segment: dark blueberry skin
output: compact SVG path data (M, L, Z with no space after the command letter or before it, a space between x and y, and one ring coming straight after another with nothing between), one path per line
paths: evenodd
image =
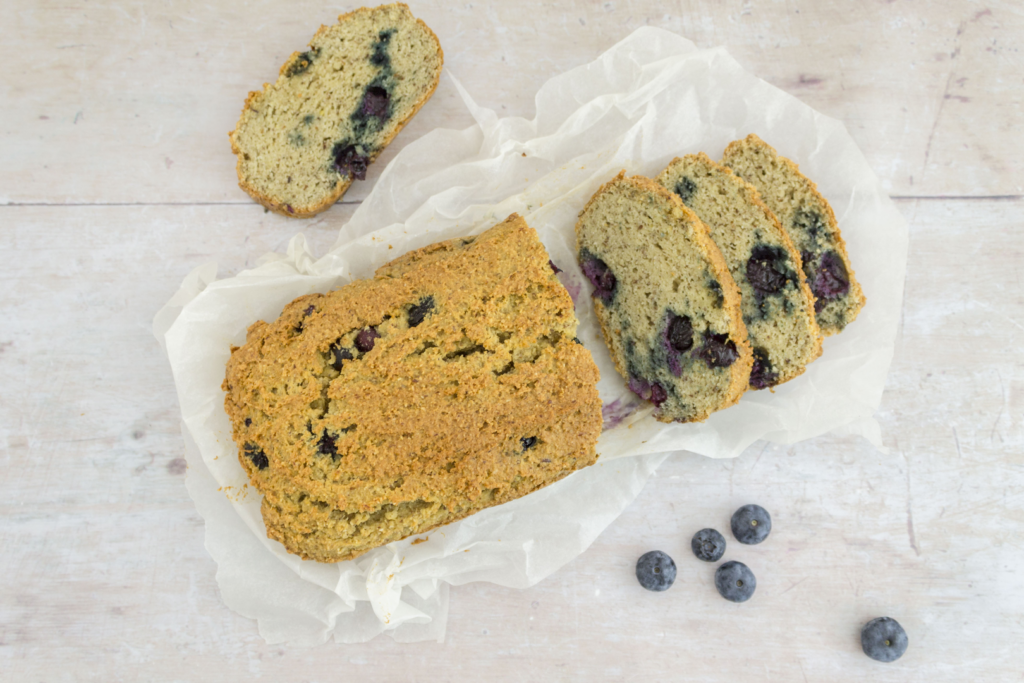
M683 177L677 184L675 188L675 192L680 198L684 204L689 201L697 190L697 185L693 180L687 177Z
M839 298L849 292L849 276L843 261L835 251L828 251L823 254L815 270L814 277L810 284L813 293L817 298L816 311L820 311L828 301Z
M311 305L305 309L304 312L304 316L308 316L312 314L315 310L315 306Z
M644 378L631 377L628 383L629 389L644 400L649 400L658 408L667 398L667 392L661 385L655 382L650 382Z
M671 587L676 577L677 571L675 563L668 555L661 551L654 550L646 553L639 558L636 565L636 576L641 586L652 591L664 591Z
M668 337L668 341L671 348L676 351L682 353L688 351L693 345L693 329L691 321L687 316L679 316L673 313L669 313Z
M899 659L906 651L909 643L907 634L900 624L894 619L887 617L881 617L872 620L866 624L862 630L861 637L862 648L865 654L875 660L888 663Z
M749 568L743 563L735 561L723 563L715 572L715 584L718 591L723 598L733 602L744 602L750 599L756 590L756 578Z
M775 385L778 381L778 373L772 371L772 367L766 351L760 348L755 348L753 352L754 360L750 378L750 386L756 389L764 389Z
M709 330L705 332L703 341L700 347L693 352L693 357L704 361L710 368L729 367L738 359L739 355L734 342L730 340L727 334L714 334Z
M340 372L343 366L343 361L348 360L352 360L353 356L350 350L346 348L333 345L329 349L333 356L332 366L335 370Z
M360 109L360 112L365 116L371 116L383 119L387 118L390 101L390 96L385 88L378 86L371 86L366 89Z
M251 443L244 444L244 455L249 458L257 469L261 470L266 469L269 465L269 460L262 449L256 445Z
M336 447L336 438L329 435L326 429L324 429L322 435L318 441L317 446L317 452L322 455L330 455L332 459L338 457L338 453Z
M556 275L562 272L563 272L553 261L549 259L549 266L551 269Z
M726 547L726 540L716 529L706 528L697 532L691 540L691 548L695 556L699 559L708 562L717 562L724 554Z
M731 518L731 527L733 535L741 543L750 545L762 543L769 536L772 526L771 517L765 509L757 505L749 504L738 509Z
M380 337L380 336L375 327L366 327L357 334L355 341L355 345L358 350L364 353L371 351L374 347L376 339Z
M249 417L245 418L245 426L251 426L252 422L251 418L247 418Z
M537 437L525 437L520 440L523 451L527 450L535 445L537 441Z
M334 168L340 173L359 180L365 180L368 165L370 161L368 157L360 153L361 148L357 149L355 145L339 142L334 147L332 151L332 156L334 160Z
M410 308L408 315L408 323L409 327L415 327L422 323L426 316L433 311L435 304L434 300L432 296L427 296L420 300L418 304Z
M581 265L584 274L594 287L593 295L606 303L610 302L614 295L617 284L616 277L604 261L592 256L584 256Z
M786 253L781 248L764 245L758 245L752 251L746 267L747 278L757 297L762 297L780 292L785 287L789 280L789 270L786 266L787 260Z

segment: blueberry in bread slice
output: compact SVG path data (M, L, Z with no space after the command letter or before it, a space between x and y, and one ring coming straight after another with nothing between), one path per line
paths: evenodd
M549 257L534 230L515 215L477 236L427 246L380 268L372 279L355 281L329 293L303 296L286 306L277 321L253 323L243 346L232 348L222 389L241 463L263 499L261 509L268 536L301 557L328 563L351 559L375 547L461 519L477 511L525 495L594 462L602 426L601 403L596 386L600 374L589 351L574 341L578 324L570 296L549 265Z
M342 196L355 179L365 179L367 167L436 90L444 56L435 34L400 3L358 10L341 16L337 25L321 27L310 42L310 50L292 55L282 67L277 81L249 94L235 130L230 133L232 149L238 158L237 165L240 186L262 205L285 216L310 217L328 208Z
M674 195L652 180L638 176L626 178L624 172L600 188L580 214L576 227L578 257L583 273L592 284L595 312L617 369L633 392L656 405L655 417L662 422L702 421L715 411L736 403L748 385L753 358L742 318L739 291L718 248L710 238L706 225Z
M665 188L676 193L687 207L693 210L709 230L711 237L719 248L741 293L743 318L755 357L749 385L753 389L762 389L783 383L803 373L806 366L821 354L821 336L815 320L814 299L803 275L800 256L774 215L761 200L752 186L702 153L674 159L656 179Z
M856 278L832 208L811 180L800 173L797 164L778 154L776 150L755 135L750 133L745 139L734 141L727 146L721 163L755 187L768 208L775 214L800 253L807 281L816 300L815 307L817 322L822 333L827 336L840 332L854 320L865 303L865 297Z

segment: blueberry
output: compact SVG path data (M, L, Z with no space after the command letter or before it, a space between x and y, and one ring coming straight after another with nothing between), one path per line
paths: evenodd
M600 259L592 256L588 256L583 259L581 266L584 274L594 287L593 295L606 303L610 302L614 295L617 283L616 277L606 263Z
M352 177L359 180L365 180L368 165L370 161L368 157L360 153L362 148L358 148L354 145L340 142L336 143L332 151L332 156L334 160L334 167L338 172Z
M686 316L679 316L670 312L669 315L669 324L667 330L667 336L670 347L674 350L681 353L689 350L693 345L693 328L690 318Z
M677 571L674 561L665 552L654 550L646 553L639 558L636 565L636 576L642 587L652 591L665 591L672 585L676 577Z
M750 599L756 588L756 578L749 568L743 563L736 561L732 561L722 564L715 572L715 584L718 591L723 598L733 602L744 602Z
M390 101L390 97L386 89L377 85L371 85L366 90L360 108L360 113L365 116L370 116L382 119L387 118Z
M786 267L786 254L782 248L763 245L758 245L753 249L746 266L746 273L748 281L755 292L756 296L761 297L781 291L786 285L789 279L789 273Z
M583 342L577 337L575 337L571 340L575 343L582 346L583 344Z
M315 306L313 305L309 305L304 311L304 316L308 316L314 312L315 310Z
M418 304L411 307L408 313L408 323L410 327L415 327L422 323L427 314L434 310L435 304L434 300L432 296L427 296L420 300Z
M906 652L908 645L908 637L905 631L897 621L888 617L880 617L872 620L865 625L861 633L861 640L862 648L865 654L875 660L888 663L898 659Z
M376 339L380 337L380 336L375 327L366 327L357 334L355 341L355 345L358 350L364 353L371 351L374 347Z
M335 345L331 345L330 351L333 356L332 366L335 370L340 372L343 366L343 361L353 359L353 355L349 349Z
M680 198L684 204L690 200L697 190L697 185L693 180L687 177L683 177L676 185L675 192Z
M554 274L558 274L562 272L563 272L550 258L548 263L550 267Z
M701 346L692 353L694 357L704 361L710 368L728 367L736 361L739 355L734 342L730 340L727 334L714 334L709 330L704 333L704 338Z
M667 392L661 385L655 382L650 382L646 379L635 377L631 377L628 383L629 389L643 399L651 401L657 407L661 405L667 398Z
M269 465L269 460L264 451L255 444L249 443L244 444L244 455L249 458L257 469L261 470L266 469Z
M537 437L525 437L520 440L523 451L527 450L535 445L537 441Z
M766 351L761 348L755 348L753 352L754 360L750 378L750 386L756 389L763 389L775 385L778 380L778 372L772 372L772 365Z
M245 419L245 425L246 427L251 426L252 422L252 419L248 417L246 418Z
M330 455L332 459L338 457L338 452L336 446L336 437L330 436L326 429L324 429L322 435L318 441L317 446L317 452L322 455Z
M817 298L816 309L820 311L818 303L822 308L827 301L841 297L849 291L849 276L843 261L835 251L828 251L823 254L815 272L811 287L812 291Z
M706 528L697 532L691 540L691 548L696 557L701 560L708 562L716 562L723 556L726 548L726 540L716 529Z
M378 40L373 47L373 52L370 61L375 65L384 68L390 68L390 58L387 51L389 41L395 29L390 29L379 32Z
M771 517L765 509L757 505L749 504L738 509L731 518L731 527L733 535L740 543L752 545L761 543L769 536L772 526Z

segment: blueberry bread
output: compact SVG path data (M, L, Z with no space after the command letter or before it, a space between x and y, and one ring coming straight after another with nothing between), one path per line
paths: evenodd
M816 319L822 333L827 336L840 332L855 319L865 302L865 297L856 279L832 209L813 182L800 173L797 164L783 157L753 133L746 138L729 143L721 163L755 187L765 203L776 216L800 253L807 281L815 298Z
M380 268L373 279L356 281L330 293L303 296L286 306L277 321L252 324L243 347L233 347L224 380L225 404L242 464L256 489L263 494L262 512L268 535L302 558L328 562L351 559L375 547L454 521L481 509L522 496L596 461L595 445L602 428L601 404L596 387L600 374L588 350L574 341L577 325L571 298L549 266L548 256L536 234L518 215L475 237L434 244Z
M821 354L821 336L815 321L814 299L803 275L799 254L773 214L760 199L754 187L701 153L674 159L656 181L674 193L708 226L711 237L719 248L741 293L743 319L753 351L754 360L749 385L754 389L764 389L787 381L803 373L805 366Z
M365 179L367 167L436 90L444 57L435 34L421 21L414 18L405 4L392 4L369 9L363 8L341 16L337 25L319 28L307 52L293 54L282 67L277 81L249 94L235 131L229 134L241 187L264 206L284 216L310 217L332 206L356 179Z
M655 417L663 422L704 420L714 411L736 403L747 387L752 365L752 352L742 320L739 293L722 256L698 217L683 205L679 198L648 178L620 175L600 188L580 214L576 227L578 257L583 272L592 285L595 311L616 367L632 391L656 406Z

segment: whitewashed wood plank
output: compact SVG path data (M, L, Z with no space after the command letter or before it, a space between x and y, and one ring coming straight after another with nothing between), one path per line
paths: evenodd
M534 92L550 77L592 59L639 26L652 24L680 33L703 47L725 44L745 68L845 122L890 193L905 195L1018 195L1024 193L1024 141L1012 131L1020 119L1022 83L1021 56L1014 39L1024 33L1024 14L1012 0L989 3L823 2L662 2L658 0L521 4L492 1L457 4L434 0L412 3L413 10L436 30L446 51L446 67L461 79L478 102L504 115L532 116ZM63 3L10 0L0 10L5 39L0 42L0 57L7 66L0 80L0 153L0 203L149 203L246 202L249 198L238 189L226 133L235 126L246 93L274 77L289 53L303 49L317 26L358 5L352 2L328 7L308 0L285 4L264 0L246 4L190 1L163 5L137 0L104 6L79 0ZM361 200L386 162L404 145L437 126L461 128L471 123L446 77L437 94L389 148L364 183L357 183L346 199Z

